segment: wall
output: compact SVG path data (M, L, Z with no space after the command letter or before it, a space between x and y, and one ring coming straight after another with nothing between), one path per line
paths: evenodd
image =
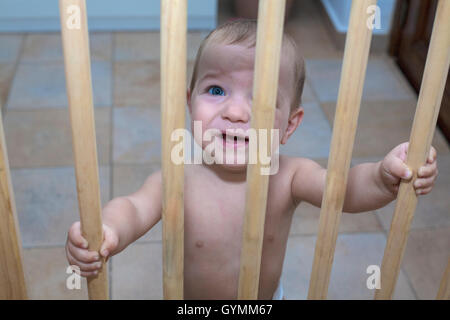
M160 24L160 0L87 0L88 22L90 31L103 30L159 30ZM58 0L0 0L0 32L23 32L56 31L60 29ZM217 0L188 0L188 27L190 30L199 29L208 30L212 29L216 26L217 12Z

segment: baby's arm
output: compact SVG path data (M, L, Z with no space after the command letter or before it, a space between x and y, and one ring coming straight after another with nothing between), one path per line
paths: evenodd
M383 160L376 163L366 163L358 165L350 169L348 177L346 194L344 201L343 212L354 213L374 210L384 206L396 198L399 184L401 179L411 179L411 173L408 174L408 168L405 163L408 144L404 143L393 149ZM294 172L291 186L292 196L295 203L302 201L308 202L318 207L321 207L322 197L325 189L326 179L326 170L312 160L298 158L294 160ZM419 169L417 178L414 182L414 188L418 194L426 194L430 192L437 175L436 150L432 147L426 163Z
M382 183L377 174L379 163L366 163L351 168L348 176L347 189L344 202L343 211L351 213L369 211L383 206L393 200L395 196L384 188ZM305 201L317 207L321 207L322 199L326 183L326 174L327 170L323 168L318 164L311 160L307 159L296 159L296 166L292 184L292 196L296 204L301 201Z
M317 163L312 160L303 158L295 158L293 161L293 173L291 185L291 192L293 200L296 205L302 201L305 201L317 207L321 207L322 197L323 193L324 193L326 177L326 170Z
M151 228L160 220L162 207L161 202L162 196L161 172L156 172L147 178L143 186L136 192L128 196L119 197L112 200L106 205L102 212L103 222L103 233L104 239L100 249L100 253L104 258L108 258L113 255L118 253L147 232ZM80 269L82 277L96 275L101 266L100 256L97 252L88 250L88 244L81 234L80 222L76 222L70 227L66 247L66 253L68 261L72 265L77 265Z
M374 210L385 205L391 201L396 197L385 189L382 182L377 174L379 163L364 163L350 169L347 184L347 189L345 196L343 211L351 213ZM325 190L326 178L327 171L314 161L307 159L296 159L296 167L292 183L292 196L296 204L301 201L305 201L315 206L320 208L322 204L322 197Z
M162 203L162 191L161 172L159 171L148 177L143 186L133 194L116 198L110 201L105 207L102 214L103 218L103 223L108 226L116 232L118 236L119 242L114 251L109 253L113 255L123 250L131 243L135 241L142 236L156 224L161 219Z
M406 164L407 154L409 143L402 143L389 152L382 161L375 163L369 163L358 165L351 169L349 173L348 184L344 207L344 211L352 213L374 210L384 206L396 198L399 188L402 179L407 181L412 179L412 173ZM429 193L432 189L438 173L436 160L437 154L435 148L431 147L429 154L423 166L417 171L417 175L414 179L413 186L417 195L423 195Z

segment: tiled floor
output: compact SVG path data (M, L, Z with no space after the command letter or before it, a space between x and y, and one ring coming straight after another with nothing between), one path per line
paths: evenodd
M60 38L60 34L0 34L0 97L13 184L24 251L24 259L30 298L36 299L61 299L86 298L86 282L82 282L82 291L65 289L67 263L63 247L70 224L77 219L78 208L72 154L70 128ZM100 185L103 205L113 197L134 192L150 173L160 168L159 34L154 32L126 32L120 33L90 33L98 157L100 166ZM303 98L305 110L304 122L281 151L287 155L311 157L326 167L340 75L342 52L336 49L313 1L300 1L285 28L298 40L306 59L307 81ZM433 192L419 200L395 294L395 299L434 299L450 252L450 148L438 130L432 143L438 149L440 174ZM381 159L392 147L408 139L416 104L417 97L389 56L373 53L369 62L353 157L353 164ZM390 205L374 212L342 216L328 298L341 299L371 299L374 293L366 287L368 265L380 265L394 206ZM113 299L158 299L162 298L161 223L124 251L110 260L110 291ZM319 209L307 204L301 204L294 217L282 276L287 299L306 299L318 224ZM189 32L188 69L190 75L198 45L207 32ZM223 0L220 7L219 23L231 17L230 9Z

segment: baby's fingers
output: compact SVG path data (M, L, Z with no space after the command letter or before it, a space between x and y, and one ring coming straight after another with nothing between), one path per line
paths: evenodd
M91 263L85 263L80 261L75 257L73 255L70 251L67 251L67 258L70 264L71 265L75 265L79 267L81 272L93 272L98 271L101 267L101 262L99 261Z
M416 194L419 195L425 195L429 193L429 191L430 193L433 187L431 186L427 188L416 189Z
M68 234L68 238L69 242L80 248L88 248L88 243L86 239L82 236L81 231L81 225L79 221L73 223L69 230Z
M429 156L427 158L427 163L432 163L436 160L437 156L437 152L435 148L431 146Z
M99 260L99 256L98 252L94 251L89 251L86 249L79 248L69 242L67 245L67 250L71 255L74 258L78 261L85 263L89 263L94 262Z
M414 187L416 190L425 189L433 186L435 181L435 176L432 176L432 177L417 179L416 180L414 183Z
M433 162L431 163L426 165L419 168L418 173L418 177L421 178L425 178L435 176L437 176L438 171L437 168L437 162Z
M96 276L98 273L97 269L96 271L87 272L81 271L80 274L82 277L89 277Z

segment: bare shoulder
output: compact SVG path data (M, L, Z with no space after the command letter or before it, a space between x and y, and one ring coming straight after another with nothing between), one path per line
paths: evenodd
M297 171L301 168L301 170L307 170L308 165L312 165L313 161L305 158L297 158L291 157L284 155L279 155L279 170L274 174L270 176L270 185L273 190L279 191L283 190L282 194L290 194L290 190L292 186L292 181Z

